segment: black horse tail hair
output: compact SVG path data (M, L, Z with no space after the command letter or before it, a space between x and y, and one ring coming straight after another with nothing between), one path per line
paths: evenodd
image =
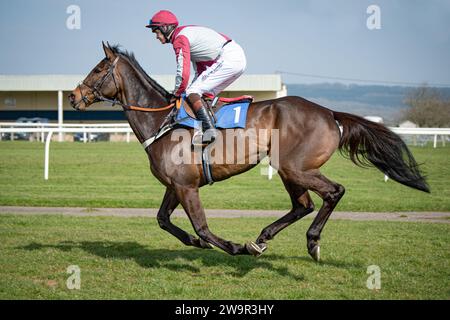
M421 191L431 192L425 178L421 173L418 165L410 151L406 145L400 137L385 126L381 124L370 121L358 116L346 113L338 112L333 112L335 120L343 127L343 131L339 145L340 152L358 166L365 167L373 165L392 179L402 184Z

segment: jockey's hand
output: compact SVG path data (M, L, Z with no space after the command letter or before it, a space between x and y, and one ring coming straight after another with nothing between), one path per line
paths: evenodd
M169 99L169 104L171 104L176 103L176 102L179 97L175 96L176 95L171 95Z

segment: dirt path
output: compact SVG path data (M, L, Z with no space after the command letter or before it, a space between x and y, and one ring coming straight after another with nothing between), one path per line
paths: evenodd
M114 208L92 208L70 207L27 207L5 206L0 206L0 214L38 215L51 214L74 216L106 216L129 217L156 217L158 209ZM356 220L359 221L404 221L421 222L450 223L450 212L354 212L334 212L330 219ZM210 209L206 211L207 217L233 218L246 217L280 217L286 213L286 211L266 210L228 210ZM180 208L174 211L174 216L181 217L186 217L185 213ZM314 217L316 213L312 213L309 217Z

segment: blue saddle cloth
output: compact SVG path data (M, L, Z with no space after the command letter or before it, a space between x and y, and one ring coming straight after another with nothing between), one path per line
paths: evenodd
M215 124L215 128L221 128L225 129L230 128L245 128L248 108L251 102L237 102L239 103L234 103L223 106L219 111L215 113L217 120ZM185 101L183 100L179 111L175 120L179 121L180 126L181 125L193 128L201 128L201 122L193 118L188 115L185 109ZM179 120L185 119L182 121Z

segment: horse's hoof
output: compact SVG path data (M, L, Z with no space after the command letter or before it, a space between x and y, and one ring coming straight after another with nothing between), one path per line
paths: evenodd
M249 253L257 257L261 255L267 248L267 246L265 243L257 244L252 241L245 244L246 248Z
M312 258L317 262L321 261L320 260L320 245L317 245L309 252Z

